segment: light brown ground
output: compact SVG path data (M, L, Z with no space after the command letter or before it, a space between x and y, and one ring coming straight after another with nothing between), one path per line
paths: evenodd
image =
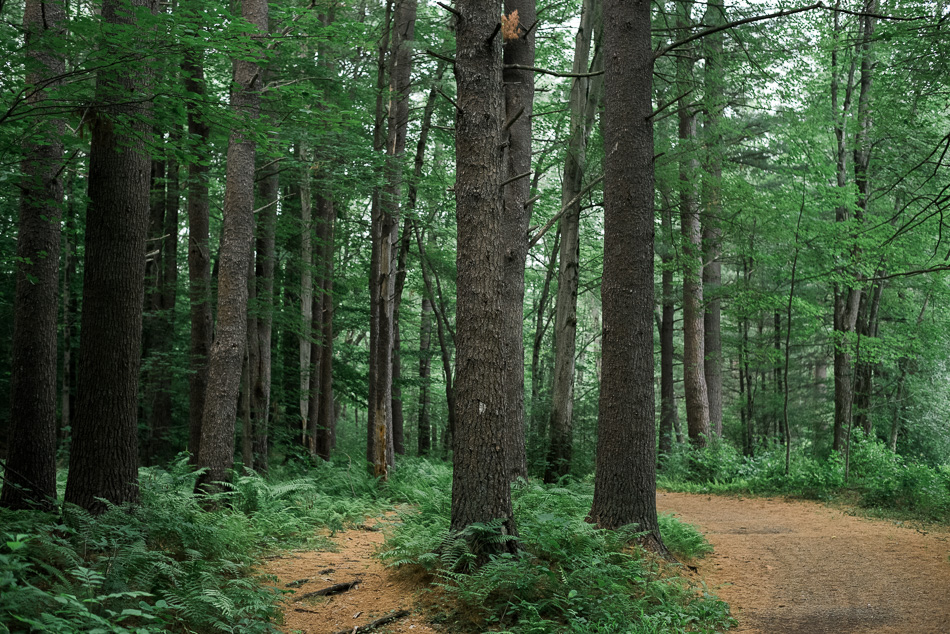
M267 560L263 573L278 576L278 587L286 589L286 584L305 579L310 580L294 588L295 594L287 595L283 605L284 621L281 630L288 633L299 632L306 634L329 634L363 625L397 610L413 610L415 595L420 588L419 584L386 568L372 555L383 541L384 533L378 530L367 530L365 527L338 533L331 539L337 547L337 552L291 551L278 558ZM421 615L414 613L373 631L397 634L432 634L436 631L427 625ZM363 581L353 589L328 597L320 597L298 601L296 597L340 583L348 583L359 577Z
M699 527L716 550L697 564L708 585L730 605L740 624L734 632L767 634L880 633L924 634L950 633L950 561L950 534L925 532L893 522L862 519L812 502L667 493L657 495L658 509Z

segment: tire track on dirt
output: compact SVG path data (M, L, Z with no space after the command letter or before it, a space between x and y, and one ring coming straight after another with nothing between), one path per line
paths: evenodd
M716 551L698 563L699 572L713 591L730 604L740 624L735 631L747 634L843 634L847 633L934 634L950 632L950 561L950 533L927 533L891 522L858 518L813 502L760 498L746 498L659 492L657 496L658 508L700 528Z

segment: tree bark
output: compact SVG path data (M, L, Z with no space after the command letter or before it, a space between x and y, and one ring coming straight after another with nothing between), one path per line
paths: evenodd
M512 425L506 420L509 410L505 368L510 347L496 332L504 317L506 253L497 247L503 227L503 181L506 171L499 148L503 141L504 108L502 78L502 39L498 33L500 5L473 0L457 0L456 46L455 74L458 88L458 108L456 115L457 312L456 327L457 361L455 390L457 415L453 439L454 468L451 511L451 531L461 531L474 523L492 523L502 539L469 539L478 559L484 562L490 554L516 550L516 534L510 493L512 458L509 454Z
M38 120L38 129L24 142L17 249L15 300L11 365L11 436L0 501L0 505L12 509L36 508L51 509L56 502L56 403L58 287L58 275L63 195L63 135L66 123L61 119ZM58 53L55 39L61 36L66 17L64 3L26 0L23 17L25 44L28 49L26 83L32 89L64 73L65 61ZM50 96L47 90L35 90L26 102L30 107L41 110ZM49 84L49 90L55 90L59 82Z
M594 497L589 519L601 528L614 529L637 523L647 545L665 554L657 520L655 497L655 408L653 387L654 205L654 157L652 107L653 50L651 44L651 4L646 1L604 0L605 111L603 116L605 185L602 370Z
M325 460L329 460L331 450L335 444L336 432L335 404L332 379L333 357L333 320L334 312L333 295L335 206L329 195L325 194L317 197L317 205L323 227L321 231L322 245L320 250L321 258L320 266L322 299L320 313L313 318L320 320L319 337L320 346L318 408L316 414L316 426L315 449L317 455Z
M678 133L680 153L680 215L683 251L683 304L684 390L689 441L696 446L705 446L710 434L709 402L704 370L705 359L702 266L702 233L697 200L699 166L694 154L697 150L697 125L696 116L686 99L680 99L678 109ZM693 49L681 49L676 61L677 93L684 94L691 88L693 80ZM676 26L686 32L691 23L690 15L692 4L691 0L679 0Z
M674 335L675 299L673 287L673 269L675 265L675 257L673 249L672 202L667 188L661 188L663 207L661 214L661 229L663 236L658 240L662 265L661 280L660 358L660 385L661 393L659 454L666 457L672 453L674 437L674 429L677 425L677 411L675 391L674 364Z
M726 103L723 70L723 32L717 32L703 39L705 66L704 82L706 107L704 130L706 149L706 168L703 180L703 199L702 238L704 258L703 283L705 301L704 326L704 370L709 407L710 432L718 437L722 436L723 411L721 309L722 176L723 148L721 121ZM722 0L713 0L707 3L704 25L711 28L725 23L725 10Z
M207 393L202 420L201 444L199 450L198 466L208 469L199 477L198 488L214 491L216 482L226 481L233 462L235 417L240 378L240 369L247 338L248 269L252 254L255 157L255 143L251 134L237 127L231 133L228 146L223 228L219 259L217 324L210 354ZM230 102L240 120L237 125L249 125L258 118L260 109L261 68L254 60L234 58L234 81ZM268 31L268 6L264 0L242 0L242 17L258 30L252 37L259 38Z
M568 474L571 468L573 438L572 431L577 315L577 297L579 276L580 222L580 200L576 201L563 215L560 222L560 250L554 333L555 357L550 424L550 444L544 477L545 482L551 483ZM587 166L586 148L597 108L601 99L602 77L579 77L574 79L570 99L571 116L570 125L570 137L562 182L562 207L568 205L581 194ZM602 19L599 0L587 0L583 5L580 25L575 38L575 48L572 72L578 74L588 72L593 31ZM595 66L590 70L598 70L601 60L595 57Z
M298 187L301 212L301 264L300 275L301 327L299 339L299 384L300 388L299 407L303 444L306 445L306 436L309 400L308 395L311 367L311 343L309 335L312 319L313 283L313 247L312 242L313 228L311 219L312 209L311 186L310 187L311 171L309 156L304 142L299 142L295 148L295 156L298 162L303 164Z
M150 160L146 150L148 108L140 97L151 89L144 71L117 72L112 68L96 75L96 108L91 140L80 347L79 351L77 397L65 501L80 506L96 515L106 510L107 502L118 505L138 502L138 396L144 292L145 241L148 223ZM116 0L105 0L102 7L102 22L122 30L134 28L135 12ZM154 10L154 4L146 0L132 0L132 8ZM108 36L104 44L107 51L115 51L119 45Z
M504 279L500 335L505 342L507 363L503 367L507 392L505 421L509 427L505 435L511 480L527 477L524 398L524 307L526 258L528 250L528 232L531 210L527 203L531 196L530 179L524 176L503 186L504 199L498 247L504 250ZM532 127L531 123L534 97L534 71L507 68L503 70L505 123L508 132L506 140L502 134L502 143L507 142L506 180L531 171ZM504 63L533 67L535 58L535 24L537 19L535 0L504 0L504 11L510 26L502 29Z
M183 70L185 89L189 96L186 102L189 135L195 144L194 151L198 156L188 164L188 197L187 208L189 228L188 255L190 320L189 371L189 436L188 449L193 463L197 464L201 438L201 426L208 381L208 360L213 332L210 242L210 227L208 179L209 169L207 162L210 156L210 127L201 115L200 104L205 92L202 52L188 49L184 55Z

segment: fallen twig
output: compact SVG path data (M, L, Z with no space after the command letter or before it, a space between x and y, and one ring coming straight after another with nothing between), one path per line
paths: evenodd
M311 580L308 578L299 579L285 584L285 587L291 588L300 586L306 583Z
M378 627L409 615L411 613L407 610L401 610L386 616L382 617L364 625L353 627L355 628L342 630L332 633L334 634L356 634L364 632L368 632Z
M351 589L361 582L361 579L356 579L351 582L338 584L316 591L304 594L299 597L297 601L317 596L327 596L344 592Z

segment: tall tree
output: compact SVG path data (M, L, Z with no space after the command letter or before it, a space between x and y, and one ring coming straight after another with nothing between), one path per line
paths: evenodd
M457 0L455 75L458 89L456 123L457 306L456 423L453 438L454 467L451 512L451 530L460 531L474 523L497 523L502 540L471 540L483 560L490 552L514 551L516 531L510 494L511 466L509 433L506 374L497 370L507 364L508 345L495 332L504 317L505 254L497 246L502 230L504 164L499 149L505 137L502 73L502 40L499 21L500 3L475 0Z
M600 76L593 78L580 76L573 79L570 100L570 134L562 181L561 202L566 209L560 221L560 249L554 332L555 358L550 425L550 446L544 478L546 482L553 482L570 472L572 456L572 428L577 320L577 298L579 277L580 219L581 196L587 167L586 155L587 143L601 96L602 80ZM579 75L587 74L594 30L602 19L599 0L587 0L583 3L580 23L575 39L575 48L572 72Z
M252 254L255 158L256 147L253 133L250 128L259 115L262 85L260 65L255 55L240 55L233 59L234 80L231 93L231 104L237 118L228 143L222 236L219 259L217 320L214 339L210 352L207 392L204 407L198 465L207 469L199 478L198 487L213 491L215 482L225 481L233 461L235 420L242 362L247 338L248 271ZM266 34L268 23L268 6L265 0L242 0L242 16L252 30L249 34L254 42Z
M24 145L17 250L16 283L12 349L11 404L11 436L0 502L3 506L16 509L35 506L49 509L56 501L56 391L58 258L63 197L63 147L64 119L44 119L36 121L37 126ZM26 0L23 18L27 63L28 104L40 110L59 83L56 79L65 72L65 61L57 49L55 39L61 36L66 17L64 3L56 1Z
M655 408L653 387L654 205L654 152L652 106L651 102L654 56L651 44L651 2L645 1L604 0L605 109L603 119L605 158L604 272L602 282L603 327L603 354L594 497L589 519L599 527L613 529L636 523L650 547L665 551L659 532L655 498Z
M96 74L96 108L92 120L84 265L83 302L78 369L77 399L65 500L98 514L106 509L105 501L118 504L138 501L138 396L144 290L146 232L148 227L150 159L145 144L149 133L147 95L149 90L147 60L134 56L121 73L111 68ZM129 51L119 49L129 44L139 11L155 10L151 0L104 0L101 20L112 28L105 31L103 46L106 52L129 59Z
M680 225L682 236L683 304L684 391L689 439L693 443L700 446L705 444L710 433L709 404L704 369L705 357L703 301L703 258L701 225L698 205L699 163L696 157L698 134L696 113L686 95L691 90L693 81L694 50L685 47L677 53L676 67L677 93L682 96L678 103L678 132L680 155L680 178L679 183ZM692 0L677 0L677 29L686 34L691 27Z
M726 102L723 63L723 31L703 37L705 110L706 114L703 131L706 152L703 185L702 243L704 264L702 277L705 302L704 327L704 376L707 389L710 431L717 436L722 436L723 410L721 308L722 175L723 161L722 119ZM725 9L722 0L709 0L703 23L711 28L725 24Z
M508 390L505 419L509 427L505 440L508 444L510 478L527 477L525 446L524 369L524 317L525 271L531 208L529 204L532 139L532 116L534 97L534 72L512 66L533 67L535 58L535 31L537 16L535 0L504 0L505 16L502 20L503 56L505 67L503 72L505 119L507 158L502 221L498 248L505 250L501 332L506 348L505 385Z

